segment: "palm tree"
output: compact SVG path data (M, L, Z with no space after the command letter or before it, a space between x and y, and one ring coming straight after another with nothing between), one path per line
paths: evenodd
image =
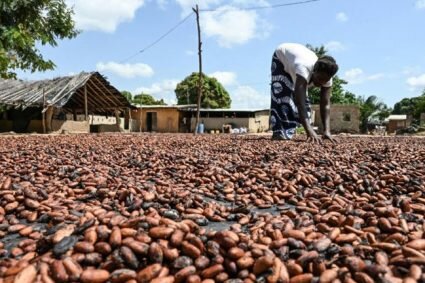
M389 116L391 109L388 108L386 104L379 100L377 96L372 95L366 98L361 96L360 100L360 127L363 132L366 132L368 124L372 121L382 122L385 118Z
M319 47L315 47L310 44L305 44L307 45L305 46L311 50L316 53L316 54L319 58L325 56L323 55L327 55L328 50L322 45Z

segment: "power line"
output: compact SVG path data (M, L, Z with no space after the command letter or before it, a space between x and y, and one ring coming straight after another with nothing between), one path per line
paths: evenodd
M287 6L291 6L305 4L312 2L316 2L321 0L307 0L305 1L301 1L288 3L284 3L267 6L258 6L242 8L235 8L238 10L255 10L266 9L277 8ZM216 8L214 9L200 9L201 12L210 12L219 11L220 9L221 8Z
M136 53L132 55L121 61L120 62L120 63L124 63L132 59L141 53L142 53L154 46L171 33L191 17L191 16L195 13L191 12L184 18L175 25L172 28L162 35L159 38ZM268 6L261 6L242 8L237 8L237 10L255 10L264 9L277 8L287 6L299 5L314 2L321 1L319 0L304 0L306 1L302 1L287 3L276 4ZM210 12L219 11L220 8L216 8L214 9L201 9L198 11L203 12Z
M156 40L142 49L140 50L136 53L121 61L120 63L123 63L128 61L135 57L141 53L142 53L149 49L155 45L171 33L181 25L187 20L195 13L192 12L189 14L174 26L172 28L162 35Z

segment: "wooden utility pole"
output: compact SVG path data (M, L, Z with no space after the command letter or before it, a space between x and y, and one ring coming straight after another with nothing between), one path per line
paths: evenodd
M201 33L199 19L199 8L196 4L196 8L192 8L196 15L198 34L198 47L199 67L199 76L198 87L197 108L196 124L195 127L194 134L196 134L198 129L200 116L200 109L202 93L202 50Z

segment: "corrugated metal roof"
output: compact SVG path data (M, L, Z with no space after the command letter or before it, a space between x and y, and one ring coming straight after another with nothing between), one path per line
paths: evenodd
M99 110L104 111L109 109L130 107L130 104L124 96L114 87L110 85L106 78L97 72L83 72L73 76L59 77L54 79L34 81L10 80L0 80L0 103L17 107L21 107L24 109L31 106L43 107L43 101L45 102L45 106L49 106L75 108L79 109L84 108L84 86L87 86L88 106L90 110L95 111Z
M137 108L150 109L174 109L191 108L195 107L197 106L192 104L186 105L148 105L134 104L134 103L131 105Z
M407 119L407 115L391 115L385 119L385 121L396 120L405 120Z
M265 109L200 109L200 112L224 112L228 113L239 112L248 112L252 113L255 112L268 111L271 109L267 108ZM187 111L196 111L196 108L189 108L191 109L187 109Z

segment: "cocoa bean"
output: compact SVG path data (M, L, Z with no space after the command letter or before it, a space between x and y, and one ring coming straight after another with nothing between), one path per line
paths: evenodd
M89 283L89 282L94 283L99 283L106 282L109 278L110 274L109 272L105 270L98 269L96 270L84 270L82 273L80 278L81 282L86 283L86 282Z

